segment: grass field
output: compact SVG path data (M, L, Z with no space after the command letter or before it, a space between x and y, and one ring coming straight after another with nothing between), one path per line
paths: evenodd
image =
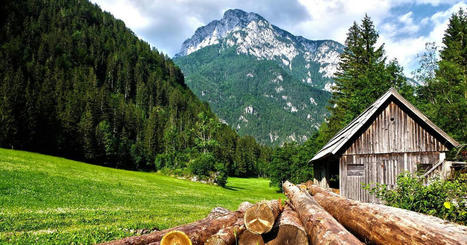
M213 207L220 206L233 210L243 201L254 202L265 199L276 199L284 196L268 186L269 181L265 179L251 179L229 178L227 188L187 181L152 173L119 170L28 152L0 149L0 243L37 244L86 244L106 241L133 235L135 229L154 228L163 229L194 221L205 217Z

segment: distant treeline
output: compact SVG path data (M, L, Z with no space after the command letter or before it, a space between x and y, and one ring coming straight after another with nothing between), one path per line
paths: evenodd
M18 1L8 0L1 3L0 12L0 147L21 149L66 157L119 168L151 170L165 168L189 168L190 160L208 153L215 157L216 165L212 164L206 168L210 171L222 171L227 175L246 176L258 175L261 171L259 166L268 160L269 149L258 145L252 137L240 137L228 126L221 124L205 103L200 102L186 86L181 72L170 59L140 40L119 20L87 1L63 0L32 0Z

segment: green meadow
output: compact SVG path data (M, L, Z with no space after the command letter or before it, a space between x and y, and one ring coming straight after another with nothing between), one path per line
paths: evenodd
M164 229L201 219L207 215L213 207L221 206L233 210L243 201L255 202L266 199L284 198L275 188L269 187L269 180L253 178L247 179L230 177L226 188L184 180L153 173L121 170L83 163L62 158L15 150L0 149L0 243L29 244L84 244L97 243L134 235L137 229Z

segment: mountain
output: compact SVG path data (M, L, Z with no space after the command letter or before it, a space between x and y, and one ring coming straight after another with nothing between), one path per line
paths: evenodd
M37 1L33 0L7 0L0 4L0 147L21 149L56 155L119 168L153 170L164 168L182 169L201 152L212 151L217 163L223 163L222 167L204 166L203 170L210 171L215 167L240 176L255 175L254 169L263 148L250 137L239 137L229 126L216 127L219 122L208 106L197 98L186 85L181 71L171 60L140 39L119 20L88 1L62 0ZM219 144L215 146L204 144L208 140L215 139Z
M271 24L258 14L235 9L226 11L222 19L212 21L208 25L198 28L192 37L183 42L181 50L175 55L174 62L182 69L187 84L199 98L208 102L217 115L242 135L248 134L265 144L279 145L286 141L304 142L323 121L327 112L325 107L330 96L333 75L336 70L340 54L343 50L343 45L331 40L312 41L299 36L295 36Z

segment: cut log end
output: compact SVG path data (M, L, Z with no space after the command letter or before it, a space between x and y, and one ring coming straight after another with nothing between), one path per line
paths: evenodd
M181 231L172 231L163 236L163 237L160 243L160 245L192 245L192 243L191 241L185 233Z
M279 214L280 210L278 201L272 201L268 202L261 202L254 205L246 210L244 217L244 222L247 229L252 232L258 234L262 234L270 231L274 225L275 220Z
M302 230L296 228L298 227L291 225L284 225L279 228L279 231L275 239L267 243L269 245L307 245L308 243L308 239L307 234Z
M263 245L265 244L263 239L261 235L253 233L248 230L246 230L240 235L238 243L240 245Z

